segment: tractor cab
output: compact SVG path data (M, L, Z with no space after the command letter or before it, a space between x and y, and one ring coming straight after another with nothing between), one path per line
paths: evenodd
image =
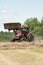
M29 27L27 26L21 26L20 29L16 29L14 32L16 37L19 38L23 38L23 37L27 38L27 34L29 33Z
M15 36L20 38L24 36L23 35L21 31L22 30L18 30L14 31L16 32Z

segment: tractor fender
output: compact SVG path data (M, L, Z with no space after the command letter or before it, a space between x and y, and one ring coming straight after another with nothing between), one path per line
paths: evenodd
M32 35L32 32L29 32L28 35Z

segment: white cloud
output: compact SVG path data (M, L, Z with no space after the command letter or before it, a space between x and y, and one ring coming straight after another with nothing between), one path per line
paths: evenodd
M6 7L2 8L0 6L0 13L6 13L7 14L16 12L16 10L9 8Z
M5 13L9 12L5 9L4 9L0 12Z

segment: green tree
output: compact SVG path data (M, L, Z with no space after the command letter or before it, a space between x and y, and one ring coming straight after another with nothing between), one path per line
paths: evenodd
M39 26L39 22L37 18L29 18L31 19L27 19L24 24L28 26L29 26L31 31L35 29L34 28Z
M42 16L41 22L41 26L43 26L43 18Z

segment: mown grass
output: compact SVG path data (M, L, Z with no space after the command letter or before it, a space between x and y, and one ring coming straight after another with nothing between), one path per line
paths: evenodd
M10 50L1 50L0 53L6 56L12 60L12 61L17 63L17 65L43 65L43 50L41 49L36 48L38 49L37 50L35 49L22 49ZM40 51L42 50L42 54ZM37 51L38 51L38 52L37 53Z
M6 65L6 63L4 63L1 59L0 61L0 65Z
M19 44L24 44L28 45L29 43L29 48L22 49L18 48L20 49L14 48L10 50L11 49L4 50L6 49L2 50L0 50L0 56L2 53L2 57L4 57L4 63L3 60L2 61L0 57L0 65L10 65L6 63L5 60L8 60L10 62L14 64L12 65L43 65L43 47L40 46L40 44L43 45L43 40L38 42L36 41L34 45L31 45L31 43L23 42L20 43L18 42L11 43L13 42L9 43L11 42L7 43L9 42L6 43L6 42L3 44L1 41L0 45L2 45L3 46L4 44L4 48L6 44L7 45L11 45L8 47L10 48L10 46L14 45L13 46L18 43ZM38 43L38 47L37 45ZM32 47L31 48L31 46L32 46ZM7 56L7 59L6 58Z

